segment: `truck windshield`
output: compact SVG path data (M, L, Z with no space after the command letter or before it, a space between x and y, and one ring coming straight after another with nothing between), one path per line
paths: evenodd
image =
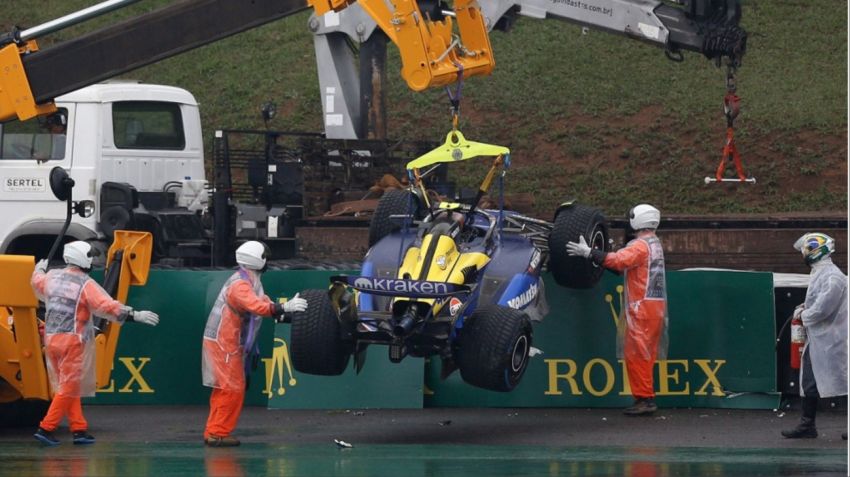
M67 108L59 108L58 112L48 116L34 118L24 121L13 120L0 124L0 160L31 160L44 161L64 159L66 151Z
M185 149L185 140L182 117L179 104L167 102L145 101L124 101L112 103L113 124L113 130L115 146L120 149L150 149L181 150Z

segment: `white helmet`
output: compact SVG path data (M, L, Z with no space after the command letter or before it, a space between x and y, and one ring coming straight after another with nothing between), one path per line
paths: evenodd
M89 243L82 241L74 241L65 245L63 251L63 258L67 265L73 265L86 270L91 268L92 260L92 249Z
M268 249L266 245L257 241L248 241L236 249L236 260L238 264L248 269L255 270L262 270L265 266L268 253Z
M648 204L639 204L630 210L629 215L630 225L633 230L649 229L656 230L660 222L660 211L654 207Z
M835 250L835 246L834 239L825 234L817 232L813 232L802 235L796 242L793 247L802 253L805 263L810 264L817 262L826 257L830 256Z

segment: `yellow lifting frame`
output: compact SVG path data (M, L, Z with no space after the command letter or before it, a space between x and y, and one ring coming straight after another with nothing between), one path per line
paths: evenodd
M441 163L448 163L466 160L484 156L504 156L510 154L510 149L506 147L484 143L476 142L467 140L461 132L457 130L453 130L447 134L445 143L408 163L406 167L409 170L419 169Z
M439 164L457 162L482 157L496 157L479 189L481 194L486 193L490 186L497 170L505 165L510 154L510 149L503 146L477 142L467 140L459 130L454 129L447 134L444 144L409 162L406 167L413 177L415 187L419 187L426 204L430 207L427 193L421 180L420 169L426 167Z

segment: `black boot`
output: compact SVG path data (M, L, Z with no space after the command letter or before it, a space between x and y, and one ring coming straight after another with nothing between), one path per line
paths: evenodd
M815 419L818 401L818 397L804 397L802 400L802 408L803 414L799 425L793 429L781 431L782 435L787 438L816 438L818 434L815 423Z
M37 431L33 436L42 443L47 446L55 446L60 444L59 440L55 438L52 431L48 431L40 427L39 427Z
M78 445L95 444L95 438L90 434L86 431L77 431L73 433L73 444Z
M787 438L815 438L819 435L816 429L814 420L806 417L802 417L799 425L792 429L780 431L782 435Z
M657 410L657 406L652 398L637 398L633 405L623 410L623 413L628 416L637 416L652 415Z

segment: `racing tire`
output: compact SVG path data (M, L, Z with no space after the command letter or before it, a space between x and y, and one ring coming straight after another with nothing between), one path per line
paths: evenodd
M342 336L342 327L337 315L326 290L306 290L299 294L308 302L307 311L292 314L291 324L290 345L292 364L297 371L308 374L332 376L343 374L351 356L351 346L344 342Z
M464 322L457 363L463 380L474 386L493 391L508 392L514 389L520 381L527 367L532 343L532 326L529 317L521 311L496 305L488 305L478 309Z
M369 234L369 247L371 247L376 243L386 236L402 228L400 220L390 218L394 215L411 215L415 221L423 217L423 212L418 196L409 190L389 190L380 198L370 223Z
M604 272L604 268L583 257L571 256L567 254L566 246L567 242L578 242L580 236L584 236L591 248L609 251L609 229L604 216L599 209L580 204L575 204L558 210L548 241L550 254L549 269L558 285L570 288L585 289L594 287L600 280Z

